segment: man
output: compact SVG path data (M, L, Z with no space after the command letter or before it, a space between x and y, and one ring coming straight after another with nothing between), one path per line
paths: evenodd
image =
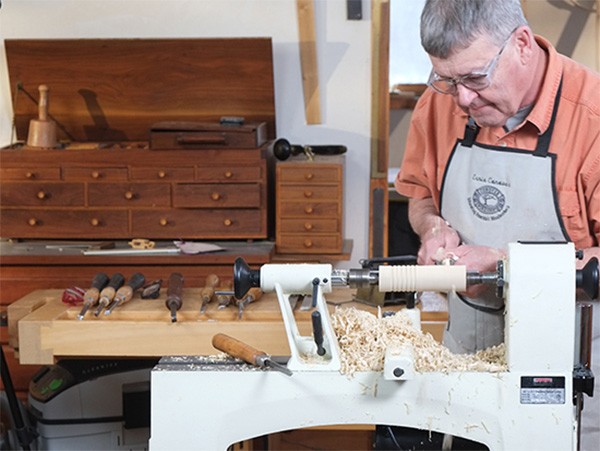
M428 86L413 113L403 164L395 182L396 190L409 198L409 221L422 241L418 256L418 264L433 264L450 258L469 270L494 271L498 260L505 255L508 243L518 241L571 241L585 253L580 268L593 256L600 256L600 75L557 53L548 41L533 34L523 15L519 0L427 0L421 18L421 41L433 64ZM459 295L449 294L449 323L443 341L454 352L469 353L501 343L504 337L503 303L488 286L478 285Z

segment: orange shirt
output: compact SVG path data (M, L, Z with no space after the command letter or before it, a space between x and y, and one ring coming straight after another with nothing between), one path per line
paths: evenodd
M502 128L481 127L476 141L483 144L533 150L537 143L538 135L543 133L549 125L555 98L562 75L563 81L561 96L549 152L557 155L555 177L560 212L570 238L579 249L599 246L600 239L600 75L564 56L557 53L550 43L541 37L536 36L537 43L549 53L548 67L538 99L524 122L507 134ZM408 197L421 198L432 197L439 210L440 190L448 159L458 139L462 139L468 117L454 102L452 96L437 93L429 88L424 93L414 110L408 135L404 159L395 181L395 188L399 193Z

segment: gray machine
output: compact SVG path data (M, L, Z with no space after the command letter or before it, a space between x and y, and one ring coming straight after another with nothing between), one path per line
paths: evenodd
M47 450L148 450L150 415L150 371L157 361L152 359L124 360L105 359L95 360L63 360L54 365L45 366L31 379L28 398L28 410L30 422L37 434L37 438L32 444L32 449Z

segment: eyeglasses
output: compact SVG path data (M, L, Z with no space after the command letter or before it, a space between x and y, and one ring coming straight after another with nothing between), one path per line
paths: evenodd
M455 95L458 91L457 87L459 83L471 90L476 91L482 90L490 86L492 82L491 75L502 53L509 41L512 34L511 33L496 56L494 57L483 71L469 74L456 78L441 78L432 68L427 84L429 86L436 91L443 94Z

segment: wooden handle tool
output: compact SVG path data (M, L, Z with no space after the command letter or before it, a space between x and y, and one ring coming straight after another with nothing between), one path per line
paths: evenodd
M135 273L130 279L127 284L123 286L116 292L113 303L111 304L109 308L105 310L104 315L110 314L118 305L122 305L128 302L132 298L135 291L143 286L145 282L145 278L143 274L139 273Z
M210 303L214 295L215 288L219 285L220 279L216 274L211 274L206 277L205 286L202 288L201 293L202 304L200 312L204 313L209 302Z
M123 275L119 273L116 273L112 275L108 284L102 291L98 302L98 306L94 314L97 318L99 316L103 309L107 307L113 299L117 290L124 284L125 279Z
M225 334L219 333L214 336L212 340L213 347L234 357L256 366L263 368L270 368L282 372L291 377L293 373L285 366L273 361L267 354L254 348L253 347Z
M223 281L219 290L219 291L224 293L226 292L229 294L218 294L217 297L218 305L218 309L222 309L227 307L231 302L233 298L233 284L231 280Z
M169 276L168 283L167 296L166 303L166 307L170 310L171 314L171 322L177 322L177 317L176 312L181 308L182 304L182 296L183 282L184 280L182 275L178 273L173 273Z
M78 314L78 319L82 320L85 314L89 308L97 303L101 292L107 284L109 280L108 276L105 273L101 272L95 275L92 282L91 286L84 295L83 300L83 307L79 315Z
M252 287L243 299L238 301L238 305L239 311L238 319L241 319L244 308L249 304L258 300L262 296L263 292L261 288L257 287Z

